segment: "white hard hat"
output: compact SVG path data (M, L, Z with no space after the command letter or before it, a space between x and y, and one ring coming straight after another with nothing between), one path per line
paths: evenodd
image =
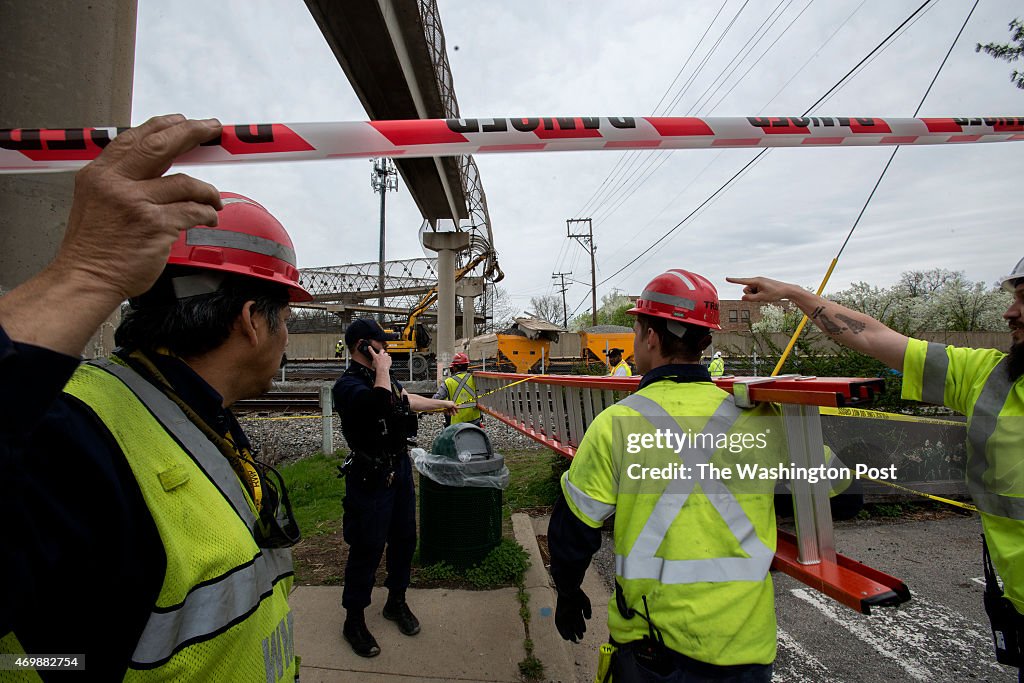
M1015 288L1015 284L1018 279L1024 278L1024 257L1016 265L1011 273L1003 278L1002 277L1001 285L1003 289L1012 293Z
M719 351L716 351L714 355L714 358L720 358L722 355L723 354Z

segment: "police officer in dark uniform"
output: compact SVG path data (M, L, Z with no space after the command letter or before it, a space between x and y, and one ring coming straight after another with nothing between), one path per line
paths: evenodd
M353 321L346 330L345 341L353 361L333 387L334 402L342 420L342 431L351 452L342 469L346 482L346 492L343 502L343 533L349 549L342 603L347 612L342 634L358 656L371 657L378 655L381 649L365 623L364 610L370 603L376 572L386 548L388 598L383 610L384 617L397 623L401 633L411 636L420 632L420 624L406 603L405 593L410 581L410 567L416 544L415 497L408 447L416 433L416 412L443 410L451 415L455 410L454 402L410 395L390 373L391 359L383 344L390 338L375 320L367 318Z

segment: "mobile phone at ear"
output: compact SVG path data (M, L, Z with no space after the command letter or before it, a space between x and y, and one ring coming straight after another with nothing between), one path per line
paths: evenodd
M372 354L370 351L370 343L366 340L361 340L358 346L358 350L365 355L372 358Z

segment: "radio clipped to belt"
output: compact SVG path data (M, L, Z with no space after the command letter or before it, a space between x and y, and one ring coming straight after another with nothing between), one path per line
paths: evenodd
M677 660L681 655L666 646L662 633L651 620L646 595L641 596L644 606L644 615L628 606L621 585L616 581L615 589L616 605L620 614L628 620L638 616L648 623L649 634L639 640L621 644L613 641L602 647L600 654L599 669L602 668L607 656L604 678L599 678L600 683L652 683L656 681L666 683L683 680L684 674L677 670Z
M387 488L391 486L394 480L395 472L395 461L392 456L385 454L378 456L356 451L352 451L342 465L338 466L338 478L348 477L349 481L355 481L367 487L378 488Z
M986 584L984 595L984 605L990 621L996 654L996 658L999 663L1024 669L1024 615L1018 612L1011 601L1005 597L1001 588L991 559L986 540L983 533L983 558Z
M339 478L348 477L350 481L354 479L364 486L376 488L389 488L395 480L396 465L399 458L407 457L408 448L415 445L414 439L418 431L418 422L416 414L411 408L407 396L402 396L398 387L393 385L392 389L394 397L391 413L379 419L381 443L377 454L357 450L350 453L343 464L338 466Z

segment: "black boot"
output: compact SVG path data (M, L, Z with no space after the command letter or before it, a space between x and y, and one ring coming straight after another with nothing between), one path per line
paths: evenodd
M357 611L351 610L347 614L343 629L343 636L350 644L354 652L361 657L374 657L380 653L380 648L377 642L366 626L362 610Z
M383 610L383 616L387 619L397 622L399 629L404 635L411 636L418 634L420 631L420 625L418 620L412 613L405 600L404 592L400 594L394 593L390 593Z

